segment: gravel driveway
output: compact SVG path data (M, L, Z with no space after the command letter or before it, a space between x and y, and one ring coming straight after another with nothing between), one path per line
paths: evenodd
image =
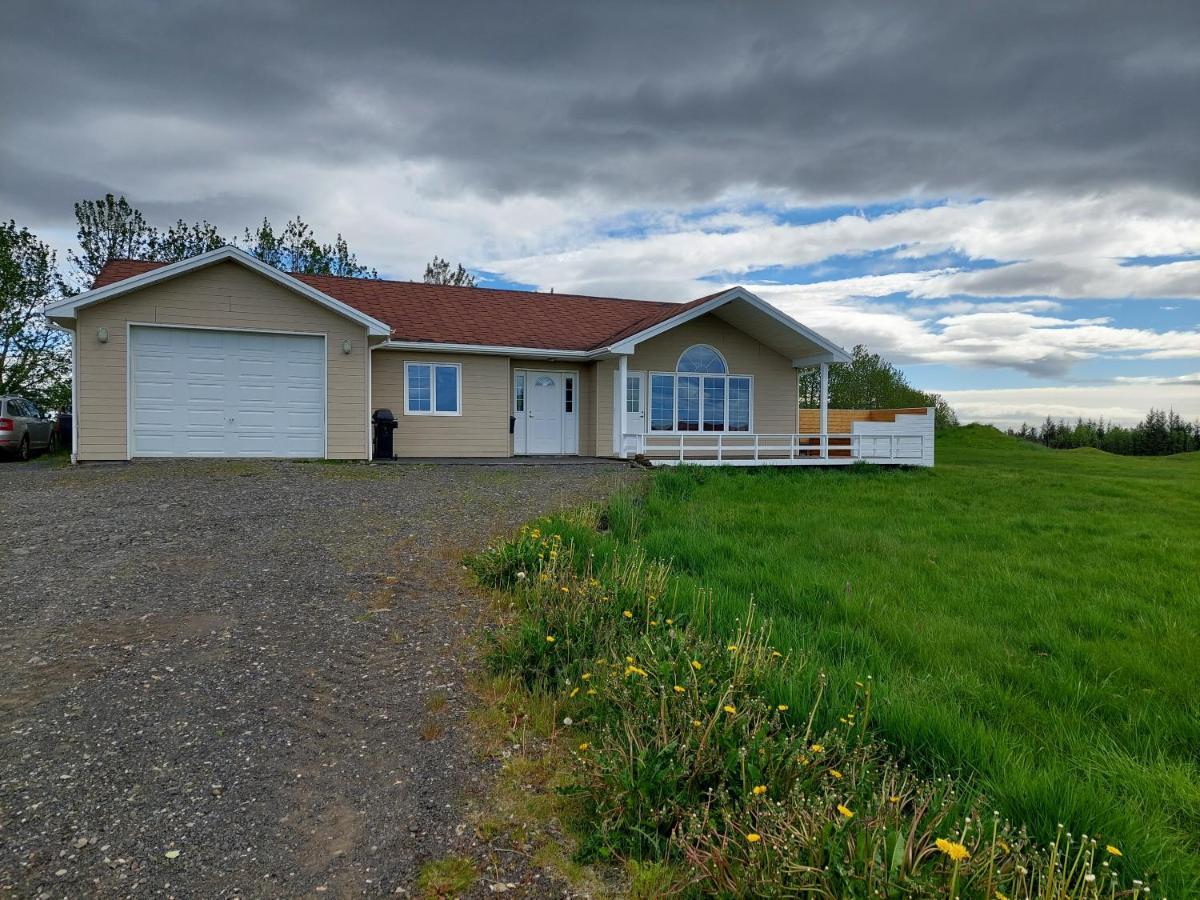
M174 461L65 468L45 463L0 465L0 573L0 891L24 896L153 895L220 897L307 894L342 896L404 891L425 861L475 849L464 821L466 801L487 787L466 731L461 638L477 624L481 606L462 578L462 553L540 513L605 493L636 474L613 465L473 467L331 465L315 463Z

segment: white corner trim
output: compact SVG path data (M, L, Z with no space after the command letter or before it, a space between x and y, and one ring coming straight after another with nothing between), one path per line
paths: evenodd
M633 353L638 344L694 319L712 312L733 301L744 301L773 319L778 323L811 341L826 351L827 355L817 361L849 362L851 357L845 350L744 288L735 287L698 306L615 343L604 349L614 353Z
M261 261L239 248L226 246L201 255L154 269L148 272L70 297L45 307L45 315L63 318L74 318L80 309L226 260L236 262L282 286L367 328L370 335L388 336L392 329L384 323L320 291Z

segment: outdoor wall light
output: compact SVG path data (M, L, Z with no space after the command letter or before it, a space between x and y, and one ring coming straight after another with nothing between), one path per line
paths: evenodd
M107 327L101 327L97 329L96 337L100 343L107 343L109 337L109 333Z
M347 339L342 342L341 346L343 354L350 354L352 350L352 345L351 341Z

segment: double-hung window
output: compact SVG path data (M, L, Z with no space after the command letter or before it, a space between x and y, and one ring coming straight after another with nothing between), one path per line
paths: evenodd
M747 375L730 375L722 355L713 347L706 345L693 345L679 357L675 372L654 372L649 375L649 432L681 432L710 431L749 432L751 427L752 393L752 378Z
M405 362L405 415L429 415L454 416L461 415L461 368L460 364Z

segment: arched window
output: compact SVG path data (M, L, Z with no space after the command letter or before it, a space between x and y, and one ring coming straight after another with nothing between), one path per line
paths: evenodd
M677 372L724 374L728 371L725 362L719 351L711 346L703 344L690 346L680 357L677 364Z
M649 420L646 424L649 432L665 431L674 432L705 431L750 432L752 419L752 378L748 375L730 375L724 358L716 348L705 344L696 344L686 349L678 359L675 372L650 372L649 377Z

